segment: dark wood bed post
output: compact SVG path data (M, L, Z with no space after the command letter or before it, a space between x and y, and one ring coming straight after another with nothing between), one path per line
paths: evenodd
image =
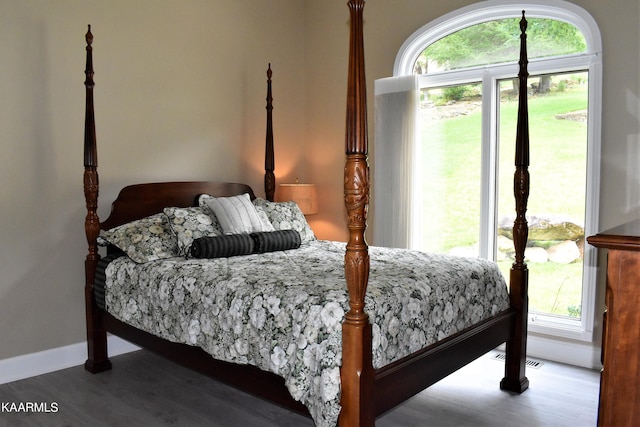
M350 12L350 47L347 98L345 151L346 151L346 163L344 171L344 194L349 234L345 257L345 273L349 296L350 309L346 315L342 328L343 356L341 372L341 411L339 421L340 426L373 426L374 422L372 393L373 389L374 374L372 364L372 329L366 312L364 298L368 282L369 270L369 255L365 235L370 186L369 182L366 86L364 60L363 25L363 13L364 0L349 0L348 5Z
M527 23L524 10L520 22L521 38L519 69L519 99L515 162L514 185L514 194L516 202L516 217L513 228L513 236L515 251L515 259L510 272L510 294L511 306L517 309L517 315L515 319L515 335L506 344L506 354L505 375L500 385L502 389L520 393L528 388L529 382L525 374L528 309L528 270L527 265L524 261L524 253L528 236L528 226L525 214L526 214L530 183L528 170L529 162L529 135L527 90L528 82L526 38Z
M85 220L85 231L88 244L88 252L85 262L85 296L88 352L88 358L85 364L85 369L94 373L110 369L111 365L107 355L107 348L106 331L101 325L98 315L98 311L93 294L94 281L97 264L100 259L97 243L100 227L100 222L97 214L99 186L97 167L98 166L93 95L94 82L93 78L92 47L93 37L90 24L86 36L86 64L85 75L86 99L84 145L84 191L87 213Z
M275 185L276 187L274 171L275 166L274 155L273 128L272 121L273 100L272 95L272 71L269 63L267 74L267 103L266 107L267 113L266 139L265 156L265 175L264 180L265 194L265 198L270 201L274 201Z

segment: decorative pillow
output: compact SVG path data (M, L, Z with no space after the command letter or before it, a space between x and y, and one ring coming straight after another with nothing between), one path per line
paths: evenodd
M218 219L223 230L224 234L233 234L248 233L264 231L262 221L261 221L256 208L251 202L249 194L247 193L241 195L229 197L212 197L204 201L212 210Z
M124 252L134 261L138 263L144 263L150 261L178 256L178 251L176 239L170 228L167 218L164 214L159 213L154 215L119 226L103 232L101 236L105 241L117 247Z
M303 214L295 202L291 201L287 202L272 202L258 198L253 203L258 207L262 207L266 213L275 230L294 230L299 232L302 242L306 242L316 240L314 233L308 224Z
M256 209L259 217L262 224L262 231L266 232L275 230L268 217L265 211L261 207L253 205L257 208ZM217 217L213 211L206 202L215 197L208 194L201 194L198 199L199 206L205 208L214 219L217 223ZM222 233L221 228L218 224L218 227Z
M276 231L272 224L271 223L267 214L263 207L254 205L258 214L259 217L262 224L262 232L271 232Z
M254 241L250 234L234 234L232 235L225 235L209 237L202 237L194 240L191 246L190 251L191 256L195 258L216 258L227 257L250 254L254 252Z
M183 208L173 207L164 208L164 214L167 216L169 225L177 237L177 244L179 254L186 257L189 253L192 242L196 239L201 237L221 235L222 233L220 226L216 218L210 215L208 211L201 207L187 207Z
M294 230L281 230L278 231L235 234L218 236L204 237L194 239L189 252L193 258L216 258L263 253L268 252L281 251L300 248L301 240L299 233Z
M198 196L198 205L208 210L213 214L213 212L210 208L206 202L215 197L208 194L202 194Z
M255 244L254 253L261 253L287 250L300 248L301 242L301 238L299 233L294 230L280 230L278 231L253 233L250 235L253 239Z

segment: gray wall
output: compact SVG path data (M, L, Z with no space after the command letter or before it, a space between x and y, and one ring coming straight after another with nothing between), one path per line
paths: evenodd
M343 0L209 0L169 1L0 0L0 55L3 73L0 82L0 168L2 217L0 259L2 278L0 285L0 359L84 341L83 267L86 245L83 234L82 149L84 94L84 34L88 23L93 24L96 79L96 112L101 184L100 214L104 219L119 188L128 183L163 180L204 179L248 182L261 194L264 130L264 73L268 61L274 66L276 173L280 182L298 179L318 183L321 212L309 219L319 238L346 240L342 193L345 98L348 45L348 11ZM628 161L629 153L638 153L640 126L640 3L636 0L575 0L595 18L602 32L604 69L601 201L601 229L614 226L640 216L640 195L630 192L640 179L639 168ZM427 22L474 1L369 0L365 8L365 45L371 107L374 79L391 75L395 55L406 38Z
M270 61L273 68L279 156L295 163L302 149L305 96L303 29L304 3L297 0L264 0L242 1L216 0L95 0L0 0L0 135L0 200L2 212L0 259L0 359L84 341L83 260L87 251L83 228L85 211L82 186L85 43L86 24L91 24L94 38L95 93L100 182L100 215L104 220L118 191L124 184L164 180L215 180L248 182L259 191L264 161L266 70Z

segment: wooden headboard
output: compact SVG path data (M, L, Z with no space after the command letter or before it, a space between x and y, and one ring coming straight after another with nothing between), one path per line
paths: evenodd
M225 197L248 193L251 199L255 199L255 195L251 187L245 184L221 182L165 182L131 185L123 188L112 205L109 217L99 227L104 230L138 219L161 212L166 207L178 207L197 206L197 197L202 194L208 194L219 197Z

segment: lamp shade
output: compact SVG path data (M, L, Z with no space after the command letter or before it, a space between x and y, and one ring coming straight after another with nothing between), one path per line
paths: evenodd
M318 213L318 206L316 184L306 184L296 183L294 184L279 184L278 190L276 193L276 201L284 202L287 201L294 201L301 210L304 215L310 215Z

